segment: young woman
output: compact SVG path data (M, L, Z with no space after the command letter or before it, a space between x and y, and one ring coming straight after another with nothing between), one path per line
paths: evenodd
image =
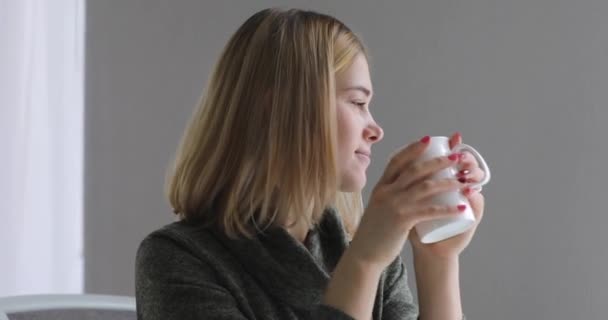
M373 93L366 51L360 39L336 18L310 11L267 9L254 14L232 36L222 54L200 104L186 130L168 181L169 199L180 220L152 233L142 242L137 254L136 273L136 293L139 319L418 319L462 319L458 271L460 254L472 239L475 229L435 244L425 245L420 242L413 228L420 221L458 215L463 208L431 205L427 200L435 194L460 188L466 194L479 221L483 213L484 196L462 183L479 181L483 174L470 154L455 154L422 162L416 160L426 148L429 138L425 137L398 150L391 159L364 209L361 198L373 144L383 139L383 131L372 117L369 106ZM419 304L415 305L407 285L406 270L399 254L408 238L412 244ZM430 180L430 175L451 165L461 168L460 180ZM461 137L456 133L451 139L452 144L460 143Z

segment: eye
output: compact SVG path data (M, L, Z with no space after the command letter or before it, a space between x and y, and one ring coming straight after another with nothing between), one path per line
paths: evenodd
M352 101L352 103L362 109L364 109L366 105L366 102L356 101Z

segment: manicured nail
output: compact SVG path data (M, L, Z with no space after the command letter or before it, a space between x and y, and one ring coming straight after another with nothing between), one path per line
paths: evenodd
M464 184L465 183L467 182L467 179L463 177L462 177L458 179L459 182Z
M457 177L463 177L469 174L470 172L471 171L467 169L463 169L465 170L462 170L457 173Z
M466 210L466 205L458 205L457 207L460 212L462 212Z
M458 159L462 156L458 153L455 153L448 156L449 161L450 160L453 161L460 160Z
M425 136L419 141L425 144L429 143L430 139L430 136L426 135L428 136Z

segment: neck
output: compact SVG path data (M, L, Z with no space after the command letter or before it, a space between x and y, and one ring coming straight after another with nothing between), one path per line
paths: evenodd
M301 220L298 220L298 222L288 227L286 226L284 227L289 234L298 241L302 243L304 242L308 234L309 230L308 225Z

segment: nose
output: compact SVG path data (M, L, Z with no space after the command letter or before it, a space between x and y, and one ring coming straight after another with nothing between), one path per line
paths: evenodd
M383 129L374 121L372 120L370 124L365 128L364 133L364 139L369 142L374 143L379 141L383 139L384 133Z

